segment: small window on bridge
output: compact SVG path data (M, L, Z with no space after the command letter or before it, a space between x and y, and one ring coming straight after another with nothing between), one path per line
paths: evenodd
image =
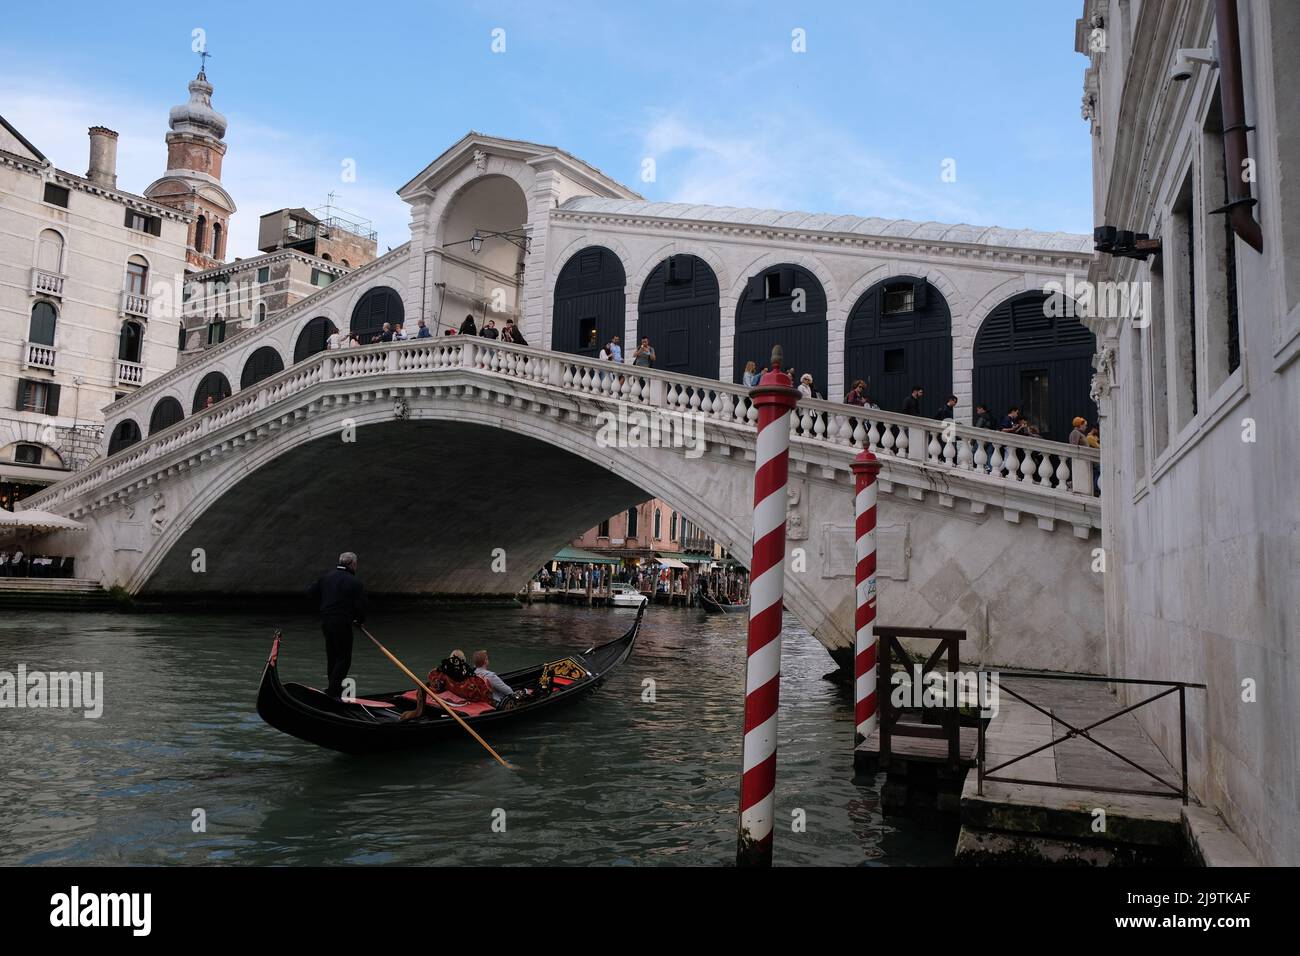
M580 349L599 347L597 339L598 335L597 326L597 320L595 317L580 320L579 327L579 340L577 346Z

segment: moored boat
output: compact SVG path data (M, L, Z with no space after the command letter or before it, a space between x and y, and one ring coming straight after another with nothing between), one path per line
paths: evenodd
M415 708L414 689L364 696L341 701L307 685L281 682L277 666L282 637L277 630L259 687L257 710L262 719L280 731L317 745L351 754L381 752L433 745L450 738L467 737L463 728L436 704L426 706L423 718L402 720L402 715ZM462 719L482 734L491 734L496 728L544 715L591 692L631 654L645 612L643 607L628 631L620 638L561 659L499 675L515 690L533 690L535 695L499 709L488 704L465 702L455 706Z
M701 591L699 595L700 604L707 613L715 613L734 614L747 612L749 607L748 602L741 604L720 601Z

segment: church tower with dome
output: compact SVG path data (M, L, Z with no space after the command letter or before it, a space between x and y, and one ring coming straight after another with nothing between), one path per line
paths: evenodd
M213 88L202 68L188 86L189 100L171 109L169 117L170 131L166 134L167 166L164 174L146 189L144 195L155 202L175 208L193 217L187 252L187 272L199 272L222 264L225 260L230 218L236 211L235 202L221 184L222 161L228 145L222 140L227 127L226 118L211 106Z

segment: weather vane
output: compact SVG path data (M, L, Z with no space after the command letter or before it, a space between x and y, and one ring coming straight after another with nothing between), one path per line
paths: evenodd
M206 59L212 55L206 50L206 47L198 52L201 58L201 67L200 72L205 74L206 63Z

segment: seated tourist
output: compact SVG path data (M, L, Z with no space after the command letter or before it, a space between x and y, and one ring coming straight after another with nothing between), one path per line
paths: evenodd
M514 695L514 690L495 673L489 669L489 657L486 650L477 650L474 655L474 674L486 682L490 691L492 702L498 708L505 699Z

